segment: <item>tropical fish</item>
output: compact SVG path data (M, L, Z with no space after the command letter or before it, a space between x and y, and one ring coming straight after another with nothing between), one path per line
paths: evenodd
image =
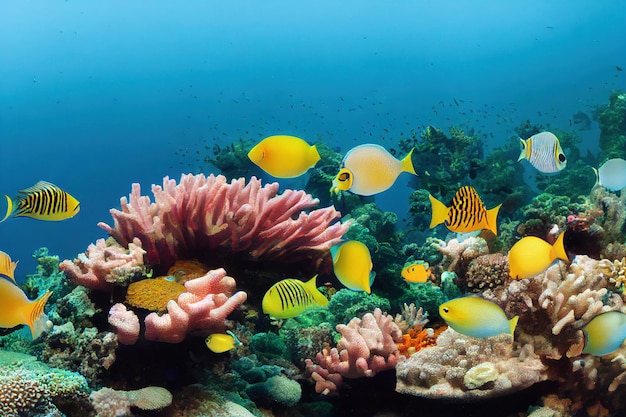
M599 169L593 168L596 174L597 184L599 184L611 191L618 191L626 187L626 160L619 158L608 159Z
M528 160L533 167L543 173L556 173L565 168L567 161L559 142L558 138L551 132L542 132L532 136L527 141L520 138L522 149L518 161L524 159Z
M449 230L453 232L469 232L487 229L497 235L497 216L501 204L489 210L487 210L474 188L470 186L463 186L458 190L453 199L450 207L448 207L431 195L429 193L429 197L432 208L432 214L430 228L433 228L439 224L444 223Z
M573 124L579 128L577 129L582 131L591 129L591 118L585 113L581 111L579 111L573 115L572 118Z
M615 352L623 343L626 338L626 315L618 311L612 311L599 314L583 327L583 332L585 336L585 345L582 353L585 353L599 356L606 355Z
M432 273L429 267L429 264L425 262L414 262L406 267L402 270L401 275L407 282L418 283L422 283L428 281L432 277Z
M248 154L249 159L269 174L278 178L292 178L297 177L303 174L320 160L320 156L315 145L310 145L305 141L297 137L285 135L276 135L265 138L261 141L250 150Z
M340 282L349 289L356 291L364 291L369 294L371 291L371 285L375 277L375 272L371 271L373 266L369 250L366 245L358 241L352 240L331 248L331 253L333 260L334 273Z
M446 302L440 305L439 310L440 315L452 329L467 336L480 338L484 338L501 334L506 333L513 335L518 319L518 315L509 320L502 309L497 305L485 299L474 296L466 296L468 297L457 298Z
M18 287L14 277L14 273L17 263L12 261L9 255L4 252L0 251L0 327L5 328L11 328L21 324L27 325L30 329L33 340L38 338L47 327L47 317L43 312L45 304L52 293L49 291L32 301L28 299L24 292Z
M336 193L340 191L349 191L355 194L366 196L374 195L390 188L402 172L416 173L411 160L413 149L402 160L398 160L383 147L375 144L364 144L352 148L345 156L342 162L340 171L335 178L330 191Z
M558 237L553 245L540 238L533 236L527 236L522 238L512 246L508 254L509 270L511 278L516 279L523 279L532 277L546 270L557 258L565 261L569 260L563 245L564 235L564 231Z
M45 181L39 181L34 185L24 190L20 190L18 196L13 199L6 195L8 206L6 214L0 222L6 220L9 216L18 217L29 217L40 220L56 221L70 218L75 216L80 210L80 203L72 196L55 185Z
M227 333L215 333L208 336L205 340L206 345L209 349L215 353L223 353L227 351L231 350L241 343L234 333L230 331L225 332Z
M328 303L328 299L316 288L316 281L317 275L316 275L306 282L296 279L284 279L274 284L265 294L262 301L262 308L263 312L273 318L282 319L295 317L312 308L319 307L325 307Z

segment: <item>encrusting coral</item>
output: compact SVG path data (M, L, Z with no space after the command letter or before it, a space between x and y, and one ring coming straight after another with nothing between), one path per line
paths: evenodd
M172 403L172 394L166 389L161 387L151 386L137 390L127 391L121 391L108 388L104 388L94 391L90 394L89 398L96 411L96 417L105 417L134 416L131 412L131 407L135 407L144 411L154 411L162 409L168 406Z

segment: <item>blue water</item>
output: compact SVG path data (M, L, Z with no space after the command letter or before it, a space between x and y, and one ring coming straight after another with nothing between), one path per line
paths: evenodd
M0 224L0 248L20 260L18 278L33 271L32 251L44 245L63 258L72 258L105 233L95 225L99 221L110 222L109 208L119 206L119 197L129 194L132 182L140 182L145 193L166 174L178 179L183 172L210 172L202 160L214 143L228 144L240 138L258 139L276 133L294 134L311 141L323 140L346 151L357 143L373 142L395 147L400 133L431 124L445 129L460 124L494 136L485 146L494 147L514 138L513 128L525 119L567 130L572 114L606 102L612 89L626 89L625 75L615 66L626 68L626 8L617 1L534 1L513 2L495 1L400 1L396 2L346 1L289 2L285 1L131 1L82 2L76 1L0 2L0 193L12 195L42 179L56 183L79 199L83 210L75 218L61 222L44 222L18 217ZM403 176L393 189L375 198L383 208L406 212L407 181ZM583 150L597 151L598 130L595 124L592 130L580 132Z

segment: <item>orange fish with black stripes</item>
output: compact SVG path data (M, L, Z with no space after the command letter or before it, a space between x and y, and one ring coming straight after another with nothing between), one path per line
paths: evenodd
M23 291L18 287L14 277L14 273L17 263L12 261L9 255L4 252L0 251L0 327L5 328L11 328L23 324L28 326L31 331L32 338L35 339L47 328L47 317L44 313L44 307L48 299L52 293L48 291L35 300L29 300Z
M497 235L497 217L501 204L489 210L487 210L475 189L470 186L463 186L458 190L453 198L450 208L429 194L429 198L432 206L432 214L430 228L433 228L443 222L450 231L462 233L477 231L487 229Z
M6 213L4 217L0 222L4 221L10 217L28 217L39 220L52 221L59 221L74 217L80 210L80 204L78 200L71 195L52 183L44 181L39 181L34 185L18 192L18 196L14 198L5 195L8 204Z

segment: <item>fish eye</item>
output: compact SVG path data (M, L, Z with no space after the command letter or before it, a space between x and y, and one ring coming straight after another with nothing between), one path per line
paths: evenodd
M445 313L448 313L449 311L449 309L444 307L443 309L442 307L442 311Z
M560 162L565 162L566 158L566 156L565 155L561 153L561 154L558 155L558 158Z
M341 181L348 181L350 178L350 173L348 172L344 172L340 174L338 179Z

